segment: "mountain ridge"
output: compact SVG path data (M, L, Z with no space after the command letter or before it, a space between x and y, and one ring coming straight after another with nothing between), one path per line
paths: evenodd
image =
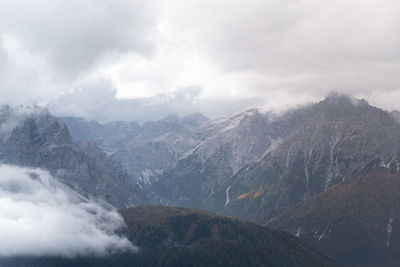
M139 247L139 251L135 253L126 253L97 258L93 257L85 257L70 259L55 257L23 258L16 258L0 259L0 265L13 267L28 266L57 266L61 267L78 266L219 266L321 266L340 266L340 265L310 248L296 238L287 233L268 229L233 218L226 218L200 210L155 206L139 206L120 211L124 218L127 226L124 232L130 241Z
M61 182L86 197L97 197L117 207L126 207L138 203L137 195L132 191L128 190L123 181L115 175L115 171L108 161L105 155L100 149L93 145L83 143L79 144L72 141L68 128L57 120L48 110L36 106L30 107L20 107L2 106L0 110L0 130L0 159L2 163L26 167L39 167L47 170Z
M400 150L400 126L387 112L371 106L365 101L359 101L354 104L349 98L341 96L328 98L321 102L284 115L281 120L298 122L280 142L277 146L257 162L251 163L244 167L225 184L218 191L208 205L209 210L216 206L213 211L226 215L235 215L261 224L267 218L278 214L283 207L302 201L366 169L384 166L398 170L400 159L396 152ZM226 206L227 191L230 195L230 201Z

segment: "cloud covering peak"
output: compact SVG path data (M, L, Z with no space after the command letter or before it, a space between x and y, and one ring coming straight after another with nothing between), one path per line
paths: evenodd
M86 200L57 182L48 172L38 169L25 168L7 165L0 165L0 235L3 239L0 243L0 257L21 256L62 256L66 257L85 256L102 256L112 253L128 251L134 251L137 249L124 237L119 236L114 232L124 226L123 218L115 211L105 208L94 202Z
M220 116L246 106L262 104L276 110L320 100L331 91L367 99L373 104L388 109L399 108L396 100L400 96L399 55L400 2L395 0L341 0L328 2L315 0L250 0L245 2L237 0L190 0L184 1L140 0L95 1L61 0L19 1L3 0L0 4L0 90L3 96L2 102L17 104L36 104L45 105L58 115L77 115L99 120L114 120L118 114L124 119L144 121L172 113L186 114L196 111L202 112L211 117Z

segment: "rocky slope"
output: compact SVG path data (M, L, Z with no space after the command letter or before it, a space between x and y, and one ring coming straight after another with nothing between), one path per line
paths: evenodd
M126 233L129 239L139 247L139 253L114 255L101 258L90 257L73 259L54 258L16 258L0 259L1 266L11 266L15 267L24 266L310 266L340 266L331 260L314 251L294 237L289 234L278 231L271 230L233 218L226 218L201 211L191 209L171 208L156 206L143 206L121 211L127 225Z
M280 212L283 207L305 200L337 183L363 171L381 166L394 170L399 170L400 132L400 126L388 112L369 105L365 100L358 101L342 96L332 95L320 103L289 112L276 119L276 123L284 123L288 121L297 121L296 125L289 130L287 134L280 135L280 142L272 149L266 153L262 159L243 168L227 182L216 191L205 207L223 214L239 216L255 222L262 223Z
M212 121L207 121L198 114L191 119L191 124L182 119L172 117L142 125L141 130L125 140L127 144L109 156L119 171L119 175L141 186L141 193L147 203L201 208L226 215L234 215L254 222L261 223L278 214L285 207L305 200L348 178L366 170L382 167L397 171L399 169L400 129L396 112L389 113L370 105L364 100L351 99L345 96L331 95L324 100L315 104L291 110L281 115L262 114L256 109L247 110ZM102 136L101 140L116 138Z
M176 205L190 207L203 207L203 203L214 194L217 189L228 180L245 164L251 162L255 162L260 159L267 149L276 143L277 134L275 128L270 127L268 117L255 109L243 111L212 122L202 129L198 130L198 134L201 136L203 141L195 147L186 152L179 160L176 167L166 171L153 186L149 188L148 193L151 202L160 203L166 205Z
M111 122L106 124L102 124L96 121L88 121L83 118L69 117L61 117L56 119L65 124L68 128L74 141L79 142L90 142L95 144L108 153L111 153L122 148L133 139L138 136L141 130L141 126L135 122L121 122L123 121Z
M74 140L89 142L96 144L106 152L114 166L118 171L120 176L130 183L132 187L138 187L142 188L149 185L155 180L166 170L175 167L178 160L185 152L195 146L201 141L201 137L196 134L196 129L200 128L208 122L208 119L199 113L196 113L180 118L176 116L172 116L156 121L147 122L142 125L134 122L112 122L103 124L93 121L87 121L81 118L65 117L60 119L71 129L71 133Z
M0 111L0 162L8 164L29 167L38 167L48 170L63 183L86 197L92 196L103 200L118 207L124 207L131 206L138 202L137 196L116 176L114 169L108 161L104 153L96 146L85 143L79 144L72 141L67 127L61 123L45 109L37 107L19 107L1 106Z
M315 248L339 261L354 264L366 264L376 266L397 266L400 262L400 258L398 252L400 248L400 197L399 193L400 185L400 173L391 171L383 168L379 168L361 174L345 181L308 200L288 209L266 223L267 226L291 232Z
M119 171L119 175L130 181L134 185L140 186L149 203L155 203L171 205L182 205L194 207L201 207L202 203L221 185L225 182L245 164L259 160L268 149L276 146L279 141L278 132L286 132L285 123L271 127L269 117L255 109L250 109L213 121L209 121L200 114L194 114L180 119L176 117L168 117L158 121L144 123L138 132L123 141L124 145L120 147L113 147L114 151L108 157ZM99 131L104 133L101 138L88 136L82 137L82 133L95 131L99 127L111 129L113 124L101 124L70 118L61 118L72 130L73 137L77 140L89 141L97 144L106 151L111 152L110 148L105 148L104 143L113 143L112 140L116 140L115 135L123 136L118 133L121 129L116 126L114 135L107 135L105 130Z

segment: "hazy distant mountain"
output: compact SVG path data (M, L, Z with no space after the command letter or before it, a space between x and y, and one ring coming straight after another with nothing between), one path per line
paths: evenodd
M226 181L245 164L259 160L269 147L276 145L279 130L284 131L285 124L270 128L270 121L267 116L255 109L245 110L211 122L201 114L197 113L182 118L174 117L167 117L162 120L144 123L141 127L135 123L126 123L122 122L105 124L73 118L60 118L71 130L73 138L78 141L89 141L95 143L108 153L110 159L119 171L119 175L130 181L133 185L137 184L145 188L145 193L149 203L159 203L173 205L180 205L201 207L202 203L222 184Z
M81 118L65 117L59 119L65 123L71 131L73 139L77 141L86 141L97 144L100 147L108 154L110 160L118 171L120 176L126 180L133 186L137 185L141 187L148 185L167 169L174 167L181 156L188 150L198 144L201 140L201 136L196 135L195 129L203 127L209 120L200 113L196 113L180 118L176 116L172 116L156 121L147 122L142 125L132 122L114 122L103 124L93 121L87 121Z
M226 218L201 211L191 209L171 208L156 206L143 206L121 211L128 227L125 232L130 240L139 247L139 252L131 254L118 254L101 258L83 257L75 259L69 259L54 257L48 258L44 257L30 258L8 258L0 260L0 265L13 267L26 266L162 266L306 266L310 267L331 266L340 266L331 260L313 250L288 233L271 230L233 218Z
M130 206L138 202L136 195L127 188L126 184L117 177L115 170L108 161L104 153L94 145L83 143L79 144L72 141L67 127L61 123L45 109L36 106L32 107L19 107L1 106L0 111L0 159L2 163L28 167L40 167L48 170L63 183L85 196L94 196L118 207L125 207Z
M277 228L291 232L315 248L339 261L354 264L368 264L376 266L398 266L400 262L400 256L398 252L400 248L400 215L399 211L400 203L400 173L383 168L379 168L361 174L345 181L304 202L298 204L283 212L279 216L268 221L266 225L270 227Z
M72 137L73 141L78 142L90 142L96 144L106 152L111 153L118 149L122 148L139 134L141 127L137 122L124 122L120 121L116 122L111 122L106 124L102 124L96 121L88 121L83 118L69 117L61 117L57 119L67 125Z
M184 206L189 207L202 207L204 202L214 194L219 187L227 181L245 164L259 160L271 144L278 142L276 129L270 126L270 122L267 116L254 109L250 109L211 122L205 127L197 130L197 134L202 137L202 142L185 153L179 160L176 167L167 171L159 178L158 182L152 185L148 190L150 201L163 204Z

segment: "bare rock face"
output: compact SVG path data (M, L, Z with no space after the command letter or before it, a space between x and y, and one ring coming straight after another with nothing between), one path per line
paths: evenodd
M175 167L178 160L185 152L198 144L201 140L201 136L196 135L196 129L200 128L207 124L209 120L200 113L196 113L180 118L176 116L170 116L157 121L146 122L142 126L135 122L112 122L104 124L79 118L68 117L60 118L68 127L71 131L74 140L94 143L107 153L109 159L117 170L120 177L129 183L131 187L141 189L153 184L164 171Z
M240 216L253 221L261 223L280 212L284 207L307 199L346 179L363 171L379 167L384 167L395 171L399 170L400 154L400 126L388 112L371 106L365 101L354 100L344 96L332 95L321 102L298 110L291 111L276 120L281 121L290 120L300 122L285 135L281 135L282 139L275 149L269 152L258 162L243 168L225 184L208 204L209 209L225 214ZM224 203L223 198L229 198L229 204Z
M45 109L37 107L17 107L3 106L0 110L0 161L4 163L21 166L42 168L48 170L63 183L85 196L99 198L110 204L120 207L132 206L138 201L134 193L127 189L126 185L117 177L113 168L102 151L93 145L76 143L72 142L68 129Z
M141 126L137 123L133 122L125 122L119 121L102 124L96 121L88 121L83 118L69 117L61 117L57 119L67 126L71 134L73 141L78 142L90 142L95 144L107 153L110 154L123 147L132 140L137 137L141 130Z
M181 118L175 116L167 117L161 120L145 123L138 129L133 130L130 125L137 125L133 123L124 122L115 123L101 124L73 118L61 118L72 131L74 140L93 142L97 144L107 153L110 160L118 171L119 176L141 191L149 203L192 206L201 207L203 202L213 194L218 188L232 177L243 165L260 160L263 155L277 146L280 141L278 129L285 129L284 124L271 127L269 117L255 109L249 109L212 121L197 113ZM106 144L122 144L121 146L107 147ZM84 135L85 132L94 134ZM114 126L114 132L110 129Z
M258 161L275 140L276 133L269 130L269 121L267 116L258 112L255 108L247 111L237 113L212 122L205 127L197 130L197 135L202 137L202 141L196 146L185 153L179 160L176 167L165 172L159 179L147 192L151 201L157 202L166 205L175 205L191 207L203 207L204 203L216 192L218 188L226 182L245 164Z
M399 170L400 158L400 128L395 111L390 113L369 105L365 100L356 100L343 96L331 95L319 103L291 110L279 116L261 113L255 108L210 121L198 114L186 118L170 117L138 126L133 123L113 123L115 131L112 135L105 134L97 136L92 141L88 135L84 140L96 143L106 152L120 176L127 180L140 192L146 203L153 204L173 205L202 208L226 215L238 216L259 223L263 223L289 205L305 200L358 173L378 167L383 167L395 172ZM98 124L96 127L110 128L104 132L111 133L111 126ZM105 149L103 144L115 144L111 147ZM69 123L71 129L78 125Z

